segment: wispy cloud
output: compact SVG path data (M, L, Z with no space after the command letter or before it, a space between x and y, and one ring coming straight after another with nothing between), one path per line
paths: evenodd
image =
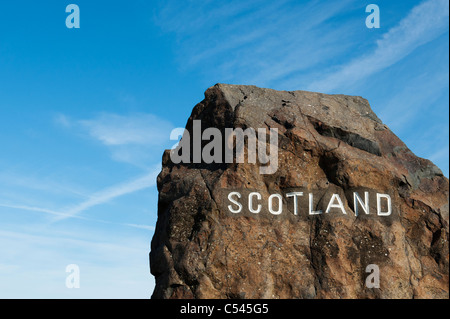
M59 113L54 116L53 120L55 124L74 133L76 135L86 137L106 147L109 151L113 160L133 165L145 170L149 169L149 164L159 160L164 149L169 147L170 143L169 135L174 125L169 121L149 113L133 113L127 114L107 113L103 112L92 118L88 119L74 119L65 114Z
M430 107L440 98L442 93L448 88L448 71L442 70L437 70L438 66L429 66L426 72L410 79L406 79L402 88L392 92L391 96L385 100L380 112L379 117L395 132L399 134L408 129L415 123L424 121L423 115L418 117L419 114L425 115Z
M127 224L123 224L123 225L136 228L148 230L153 231L155 230L155 227L153 226L141 224L133 224L125 223Z
M432 162L437 162L446 161L448 165L449 151L449 146L447 146L443 148L439 150L438 150L430 155L429 158ZM448 169L448 168L449 167L445 168Z
M97 222L120 224L124 226L152 230L152 227L143 224L121 223L112 222L113 219L106 221L78 215L83 212L96 206L108 203L116 198L155 186L157 176L160 170L160 164L154 165L155 161L148 161L141 167L145 169L143 174L132 179L109 186L90 194L85 189L81 191L79 186L67 185L46 176L15 174L8 171L0 172L0 178L9 186L5 189L18 188L10 194L3 193L0 203L0 207L25 211L41 213L54 216L56 221L75 217L81 219ZM121 115L110 113L102 113L98 117L87 120L77 120L63 114L58 114L53 119L55 123L73 131L77 135L83 132L87 132L89 137L100 142L111 149L113 159L134 164L140 160L142 161L150 159L157 154L159 160L164 147L164 141L169 141L169 134L172 126L169 122L150 114L136 113L128 115ZM12 196L31 189L39 191L40 200L30 200L29 192L24 196ZM82 199L78 204L66 206L68 202L72 202ZM155 152L157 147L161 147L161 153ZM59 202L60 207L55 208L54 202ZM52 200L46 198L51 196Z
M272 85L285 77L313 67L328 59L344 52L348 45L341 40L347 38L353 22L344 24L337 24L332 21L335 17L355 7L356 0L348 0L328 2L312 1L274 1L261 0L257 1L235 1L224 3L211 2L207 3L191 1L180 3L176 1L165 1L161 11L157 16L156 21L164 31L176 33L178 40L180 65L184 68L203 68L211 82L211 67L214 67L214 75L222 81L234 81L259 85Z
M109 232L99 229L92 230L88 226L74 232L73 225L59 224L52 227L40 227L40 225L16 225L13 229L0 226L0 253L2 257L0 265L0 298L149 298L154 285L153 279L148 273L148 257L149 243L148 236L143 233L115 232ZM64 285L67 274L65 270L66 265L76 263L80 268L81 289L69 289Z
M448 0L428 0L413 8L408 15L401 20L398 25L394 27L384 34L381 39L377 41L374 52L356 59L342 66L338 71L330 73L322 79L314 82L308 87L309 90L325 92L331 92L344 87L350 87L373 74L390 66L397 62L412 52L418 47L434 39L443 33L448 30L449 4Z
M20 189L20 198L30 197L29 191L45 192L47 194L51 194L54 196L68 195L83 198L87 198L87 191L78 184L67 182L67 177L58 176L54 177L55 173L42 176L38 174L37 170L33 170L29 169L25 170L22 167L20 171L17 167L9 167L0 172L0 179L2 182L3 189L1 193L4 194L6 189L12 190L16 188ZM26 189L27 195L23 196Z
M0 203L0 207L18 210L28 211L48 214L58 217L54 221L62 220L68 218L74 218L96 223L117 225L121 226L134 228L152 231L154 231L155 227L150 225L142 224L138 224L122 222L115 222L108 220L97 219L88 217L80 216L73 214L69 213L65 213L60 211L51 210L46 208L30 206L14 204L4 203Z
M154 162L156 155L158 162L164 149L168 146L170 133L174 126L170 122L155 115L147 113L134 113L125 115L112 113L102 113L92 119L74 120L70 122L73 129L78 133L85 133L92 139L100 143L109 149L113 160L130 164L145 169L149 169L149 163ZM160 148L160 153L154 150Z
M70 128L72 126L72 122L71 121L65 114L59 113L55 115L54 118L55 123L56 123L61 126L66 128Z
M75 216L95 206L103 204L109 202L114 199L121 196L139 191L156 185L156 178L160 171L160 167L159 166L143 176L142 176L129 181L108 187L102 190L91 195L89 199L78 204L66 210L66 212L63 216L59 216L56 220L61 220L66 218Z
M37 207L24 205L19 205L3 203L0 203L0 207L7 208L17 209L29 211L44 213L64 218L65 217L70 217L68 214L44 208Z
M106 145L110 146L127 145L131 144L138 145L161 145L162 141L167 140L168 136L172 127L171 123L152 114L147 114L139 113L127 115L123 115L108 113L102 113L96 118L88 120L82 120L78 122L81 126L85 128L91 136Z

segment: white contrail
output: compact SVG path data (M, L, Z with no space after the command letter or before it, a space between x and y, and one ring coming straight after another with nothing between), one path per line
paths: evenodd
M89 199L67 210L65 214L57 217L56 220L62 220L69 217L73 217L82 212L92 207L108 202L113 199L131 193L154 186L156 183L156 178L160 170L159 165L158 168L143 176L127 182L112 186L93 194Z

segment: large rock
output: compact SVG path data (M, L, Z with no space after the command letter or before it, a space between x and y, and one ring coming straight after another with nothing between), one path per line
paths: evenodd
M157 280L152 298L449 298L448 212L449 181L431 161L415 156L407 147L372 111L367 100L357 96L331 95L301 91L278 91L250 86L217 84L206 91L204 100L194 107L186 127L192 133L193 120L200 119L202 128L278 128L278 170L272 174L260 174L260 164L245 163L219 164L174 164L167 150L164 154L162 170L158 177L158 219L150 253L151 271ZM226 208L231 203L226 195L233 190L242 193L241 203L246 204L248 192L255 191L261 193L263 208L259 214L244 212L235 215ZM389 194L392 201L392 213L388 216L377 216L376 193ZM285 208L280 216L267 212L268 196L282 193ZM356 217L353 194L356 190L363 200L364 191L368 191L370 198L369 215L362 211ZM372 263L379 267L380 288L368 288L366 267ZM284 196L290 190L303 191L298 215L293 214L292 198ZM325 213L331 194L339 194L347 215L336 207ZM309 215L308 193L314 194L312 210L323 210L321 215Z

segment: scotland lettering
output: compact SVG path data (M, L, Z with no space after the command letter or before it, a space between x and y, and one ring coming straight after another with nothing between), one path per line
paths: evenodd
M283 215L304 216L331 215L335 213L342 215L354 214L356 216L375 216L386 217L392 215L392 200L390 195L373 190L361 189L340 194L335 192L331 189L325 190L307 190L298 188L288 191L276 192L269 194L256 190L252 191L246 189L240 190L225 190L218 202L223 203L223 209L233 215L243 214L256 217L260 215L277 216ZM191 130L180 128L174 129L170 136L171 140L176 140L182 135L181 141L170 151L171 161L176 164L181 163L185 164L240 163L246 163L245 150L247 150L247 163L259 164L260 174L274 174L278 168L278 130L274 128L256 128L226 128L221 130L212 126L202 130L201 120L193 120Z
M259 216L257 215L276 216L288 215L301 217L308 216L326 215L341 216L349 215L360 216L358 215L384 217L391 216L393 209L392 200L390 195L371 190L359 191L350 191L344 194L335 193L329 190L306 191L292 190L279 193L263 194L259 191L242 190L238 191L226 191L221 195L224 208L229 214L236 215Z

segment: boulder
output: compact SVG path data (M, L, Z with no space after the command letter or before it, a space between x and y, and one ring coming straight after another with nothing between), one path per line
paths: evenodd
M163 154L162 170L158 177L158 219L151 245L150 267L157 283L151 298L449 298L449 255L448 250L449 218L449 181L431 161L415 156L408 148L373 112L367 100L358 96L332 95L302 91L279 91L252 86L217 84L205 91L205 99L195 106L186 126L186 131L193 135L194 120L201 120L201 130L216 128L223 132L228 128L277 129L277 170L269 174L262 174L260 168L265 165L259 158L256 162L173 162L170 149ZM281 205L281 213L275 215L268 210L270 203L276 212ZM262 207L258 213L253 212L259 203ZM293 193L300 194L295 205ZM236 213L239 207L235 202L242 204L241 212ZM387 204L391 210L387 215Z

